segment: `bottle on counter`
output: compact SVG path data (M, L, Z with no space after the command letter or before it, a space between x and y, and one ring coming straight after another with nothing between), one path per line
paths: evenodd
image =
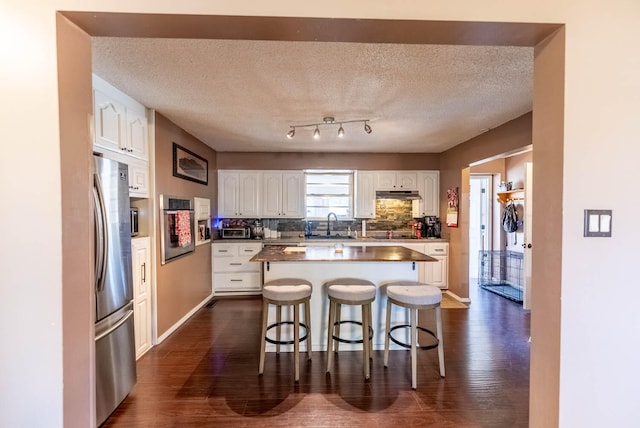
M387 239L392 239L393 237L393 233L391 229L390 228L387 232Z

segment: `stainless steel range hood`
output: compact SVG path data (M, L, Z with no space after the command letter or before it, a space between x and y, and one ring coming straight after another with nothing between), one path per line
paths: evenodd
M416 190L385 190L383 191L376 191L376 199L385 199L408 200L418 200L422 199L418 191Z

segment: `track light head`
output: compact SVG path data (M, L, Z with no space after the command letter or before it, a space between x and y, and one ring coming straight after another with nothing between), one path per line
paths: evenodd
M296 128L314 128L313 135L314 139L320 139L320 133L319 126L339 126L337 133L338 138L343 138L345 133L343 126L344 124L359 123L364 123L364 130L368 135L373 131L368 123L369 119L357 119L336 121L334 117L330 116L323 117L323 122L310 123L304 124L290 125L290 130L286 135L288 139L294 139Z

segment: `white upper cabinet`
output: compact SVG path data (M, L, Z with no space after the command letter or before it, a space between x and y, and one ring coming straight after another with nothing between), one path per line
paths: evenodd
M300 171L264 171L262 181L262 207L261 216L265 218L304 218L304 173Z
M422 199L419 202L419 215L416 217L431 216L439 216L439 171L420 171L418 174L418 190Z
M418 189L418 174L414 171L378 171L376 174L376 190L414 190Z
M94 145L104 149L124 154L141 160L148 161L149 154L148 131L148 124L145 107L99 77L93 74L94 127Z
M219 170L218 175L218 216L228 218L232 217L243 218L252 218L259 217L259 195L261 176L260 172L248 171L239 171Z
M147 162L131 162L128 164L129 180L129 197L149 198L149 171Z
M376 214L375 197L375 187L376 173L364 171L357 171L355 196L356 200L354 218L375 218Z

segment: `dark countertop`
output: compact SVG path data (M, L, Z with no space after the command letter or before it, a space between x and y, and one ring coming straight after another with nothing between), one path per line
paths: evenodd
M221 243L246 242L258 242L269 245L307 245L333 243L339 242L346 243L361 243L369 245L373 243L388 243L403 244L414 243L419 244L424 243L449 242L449 240L444 238L424 238L420 239L408 238L393 238L389 239L385 238L363 237L338 239L335 238L329 239L318 238L314 239L309 239L297 237L284 237L277 239L213 239L212 244Z
M317 247L292 247L306 250L304 251L284 251L289 247L281 246L270 246L263 248L263 250L251 258L250 261L257 262L361 262L424 262L437 261L436 259L422 253L400 246L376 246L369 245L365 246L345 246L342 252L337 252L333 246Z

